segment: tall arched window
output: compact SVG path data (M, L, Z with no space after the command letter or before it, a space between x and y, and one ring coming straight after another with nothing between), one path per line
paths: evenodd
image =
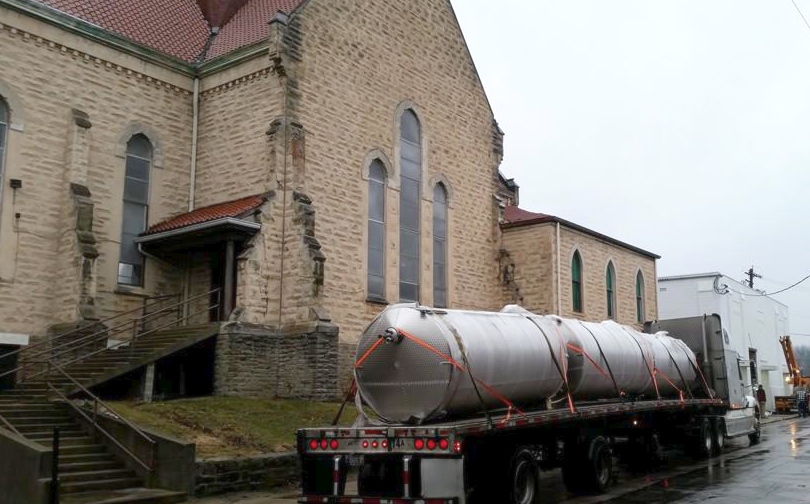
M447 306L447 227L448 222L447 201L447 191L443 184L440 183L435 186L433 193L433 305L437 307L443 308Z
M399 296L401 301L418 301L419 292L420 234L420 211L422 167L421 160L422 155L421 146L420 124L414 112L409 109L403 112L400 121L400 165L401 169L400 198L400 265Z
M384 165L379 159L375 159L369 166L368 209L368 253L367 292L368 298L380 301L385 301L385 203L386 171Z
M133 239L146 229L149 188L149 178L152 159L152 145L144 135L139 134L132 137L127 144L123 204L121 244L118 271L118 283L124 285L143 286L144 259Z
M578 251L575 251L572 259L571 266L572 294L572 307L575 312L583 312L582 280L582 260Z
M641 271L638 271L636 278L636 298L637 320L639 323L643 323L645 321L644 292L644 279Z
M9 108L7 103L0 95L0 188L2 188L2 182L4 179L4 161L6 156L7 134L9 119Z
M616 315L615 281L615 269L613 263L609 262L606 269L606 300L607 314L608 318L615 319Z

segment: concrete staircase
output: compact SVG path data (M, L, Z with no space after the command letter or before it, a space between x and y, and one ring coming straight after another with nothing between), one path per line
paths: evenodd
M60 503L65 504L139 503L160 504L186 501L186 493L145 488L145 481L118 459L72 415L70 406L62 402L53 402L48 382L69 397L82 389L72 380L60 373L52 372L49 378L44 375L19 384L14 390L0 391L0 414L22 437L47 447L51 447L54 428L60 429L59 472ZM86 388L102 384L218 334L218 325L211 324L202 326L182 327L155 332L138 338L126 346L103 350L80 361L66 364L63 368L71 377Z
M54 428L60 428L59 473L60 503L65 504L100 504L106 502L138 502L144 504L166 504L186 501L186 493L144 488L144 481L113 456L106 446L90 435L70 413L67 404L50 401L43 385L29 385L21 388L0 393L0 413L24 438L47 447L52 446Z
M87 388L99 385L161 359L217 335L219 328L218 323L193 326L186 326L159 331L138 337L134 342L121 346L104 350L81 360L64 366L64 370L73 378ZM50 382L69 393L78 391L78 387L66 377L58 373L51 373Z

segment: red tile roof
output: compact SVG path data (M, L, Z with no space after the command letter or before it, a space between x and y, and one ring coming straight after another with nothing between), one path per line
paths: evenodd
M209 37L210 27L219 26L220 30L205 58L209 59L259 41L268 36L267 24L276 12L281 11L289 14L305 0L49 0L33 0L153 49L190 62L201 56Z
M249 0L244 6L235 13L233 17L220 31L208 52L207 59L215 58L239 48L255 43L267 38L269 34L268 23L279 10L289 14L303 2L303 0Z
M266 194L247 197L231 201L208 206L200 208L194 210L163 221L152 226L145 232L141 235L147 235L176 229L224 218L238 218L260 207L268 198Z

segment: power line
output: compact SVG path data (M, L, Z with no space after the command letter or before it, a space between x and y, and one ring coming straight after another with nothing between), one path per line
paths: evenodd
M782 293L791 289L810 279L810 273L808 275L791 285L783 289L771 292L751 293L747 293L735 290L725 285L725 289L742 295L749 296L770 296L776 294Z
M810 31L810 25L800 9L796 3L795 0L791 0L791 1L807 27Z

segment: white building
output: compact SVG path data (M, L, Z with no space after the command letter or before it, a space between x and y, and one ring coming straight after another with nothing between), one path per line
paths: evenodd
M708 314L719 314L722 321L727 345L738 352L744 381L751 392L759 384L763 385L767 394L766 408L772 412L774 405L774 396L789 395L793 388L787 383L788 369L778 337L789 334L789 318L787 306L723 274L715 272L710 273L658 278L659 319L680 318Z

